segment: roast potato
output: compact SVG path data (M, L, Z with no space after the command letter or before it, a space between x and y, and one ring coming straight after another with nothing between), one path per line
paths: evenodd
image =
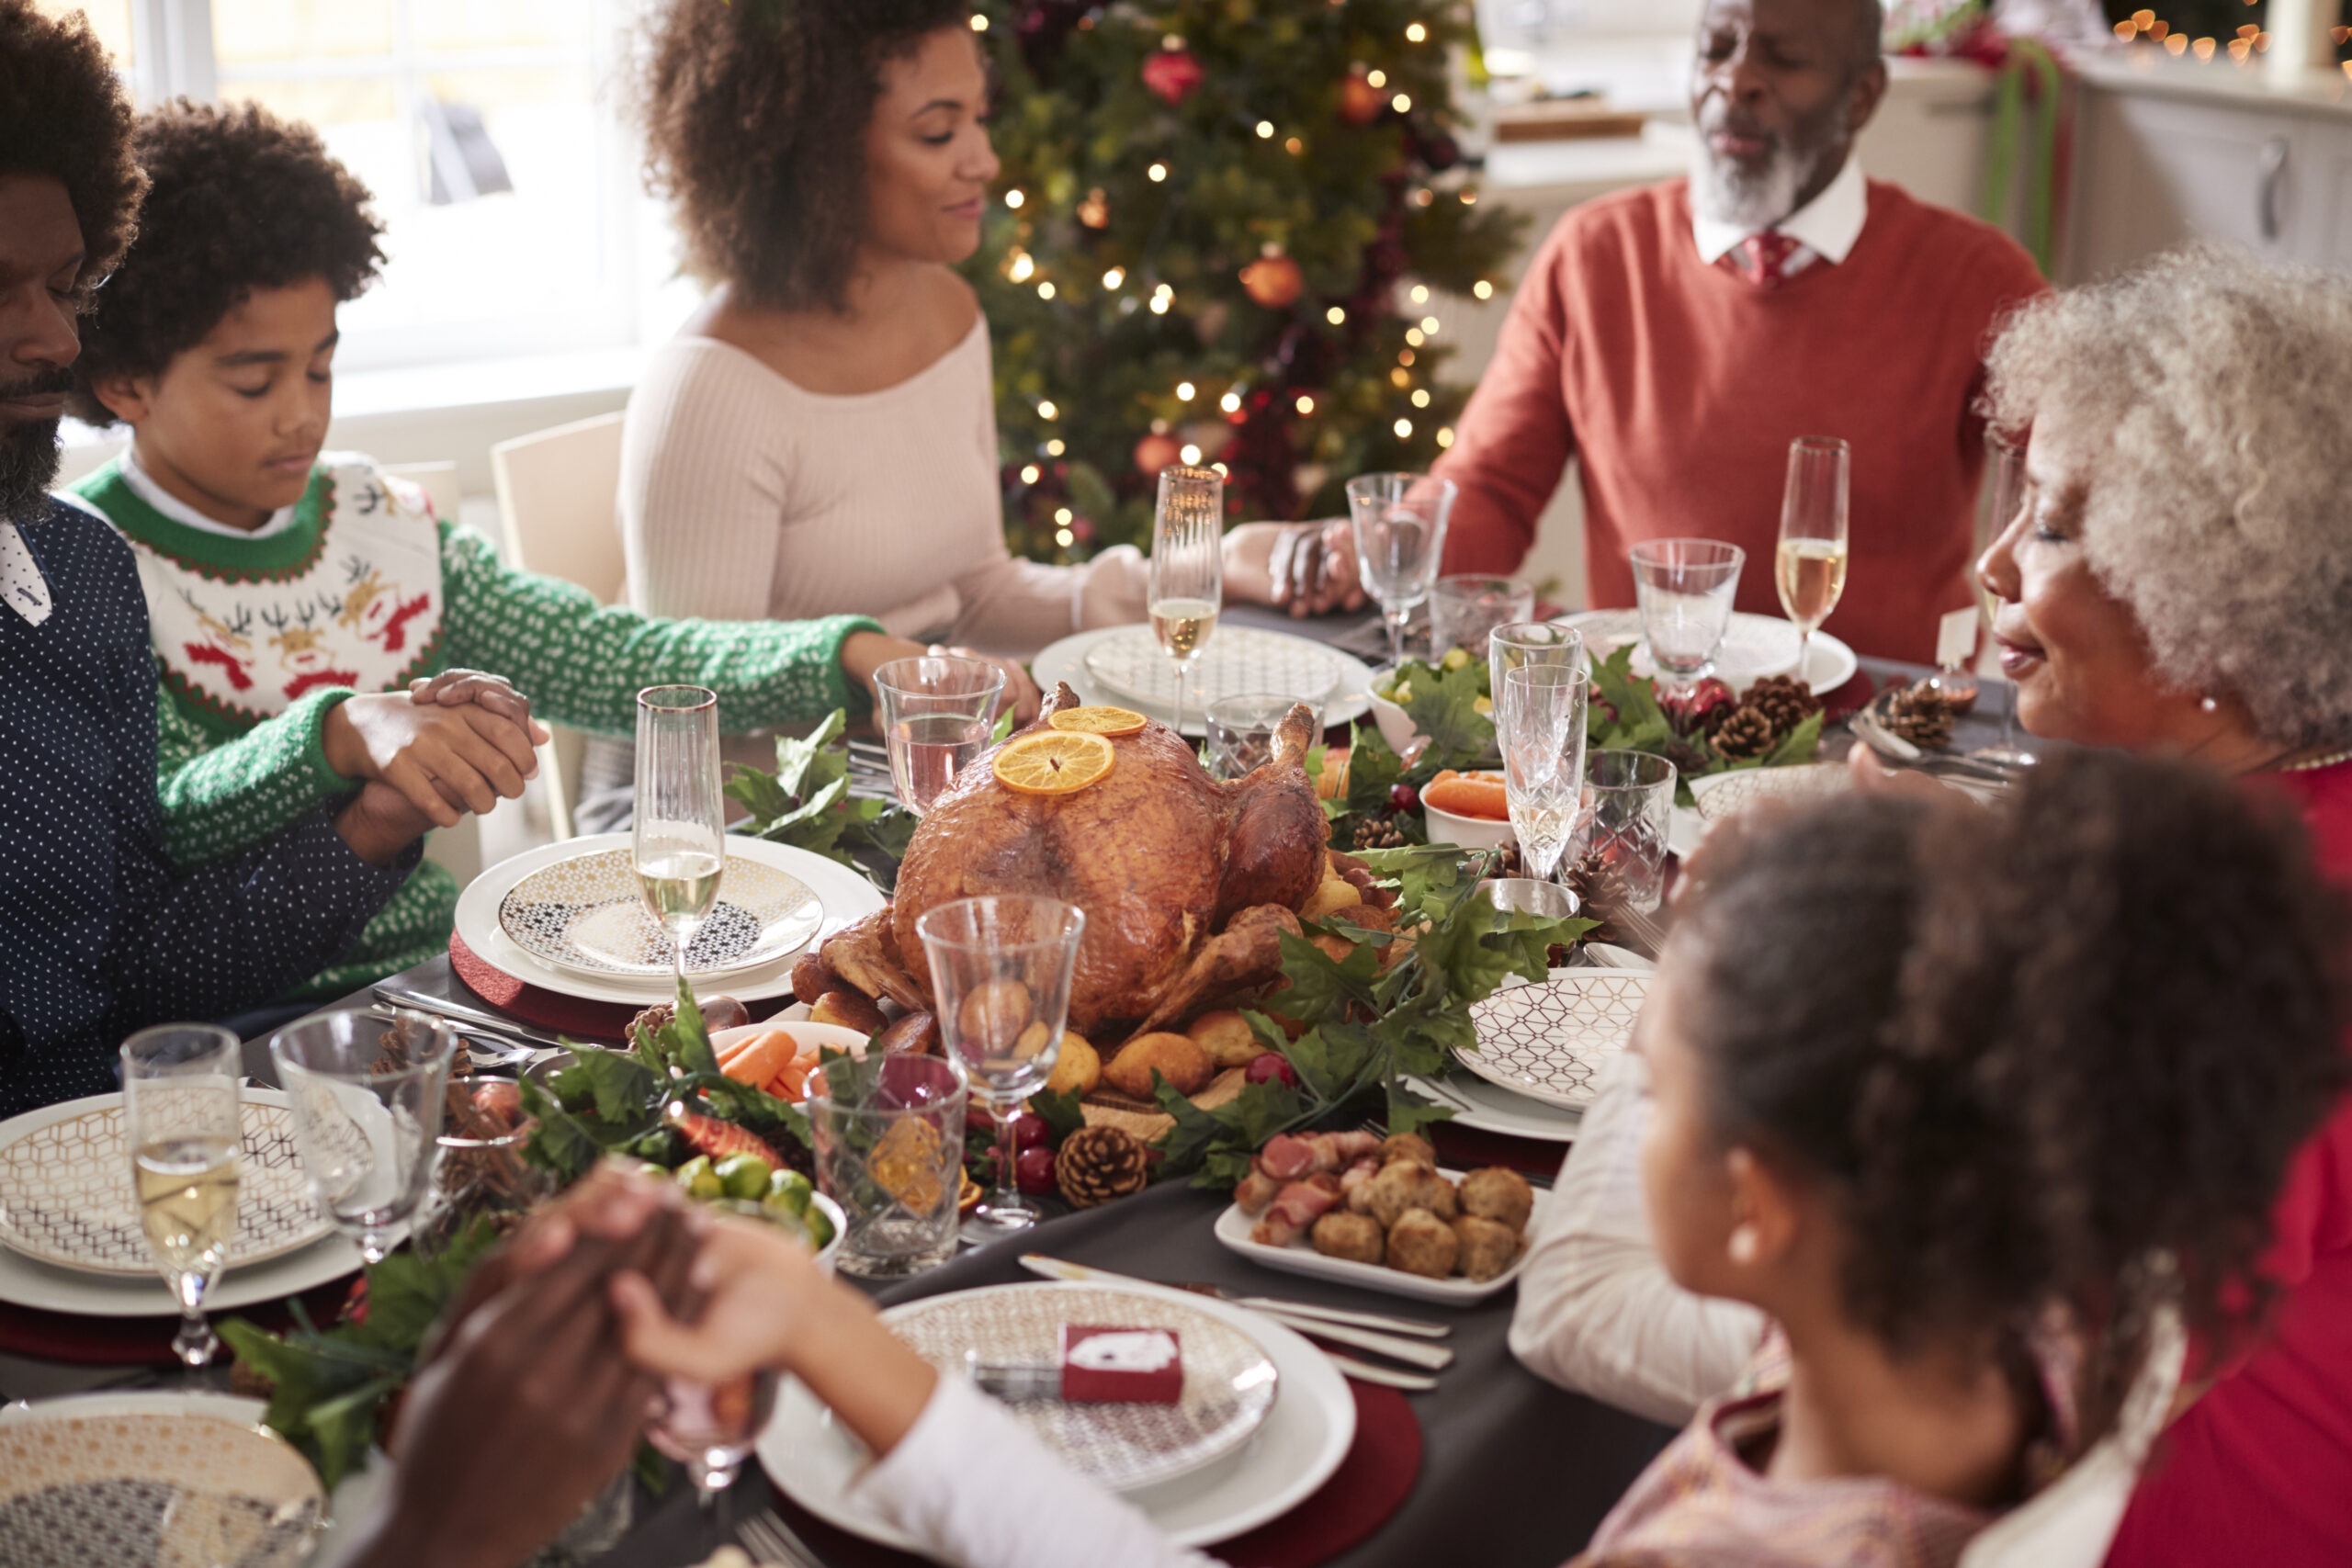
M791 973L791 982L797 1001L811 1006L829 990L843 984L820 950L812 948L795 964Z
M1207 1012L1195 1021L1186 1032L1188 1037L1203 1049L1216 1068L1245 1066L1267 1048L1239 1012L1228 1010Z
M868 1036L883 1032L888 1022L877 1003L863 993L843 986L822 994L810 1007L811 1021L845 1027Z
M1093 1090L1102 1080L1104 1072L1099 1055L1091 1043L1075 1032L1064 1032L1055 1066L1046 1087L1048 1091L1083 1096Z
M941 1055L942 1039L936 1018L929 1012L910 1012L889 1023L880 1032L875 1043L888 1054Z
M1150 1100L1154 1094L1153 1075L1156 1070L1183 1095L1190 1096L1204 1088L1216 1070L1207 1054L1187 1035L1163 1032L1145 1034L1128 1043L1102 1066L1102 1080L1120 1092L1140 1100Z

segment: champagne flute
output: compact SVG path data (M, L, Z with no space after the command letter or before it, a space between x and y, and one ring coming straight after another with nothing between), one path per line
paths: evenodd
M1174 729L1182 735L1185 689L1192 665L1214 634L1222 606L1223 477L1212 469L1172 465L1160 472L1149 570L1148 604L1152 632L1175 666Z
M237 1225L242 1156L241 1043L233 1032L207 1024L166 1024L140 1031L119 1047L131 1175L145 1235L182 1314L172 1348L187 1368L204 1369L220 1346L203 1312L203 1298L221 1269Z
M1430 598L1443 553L1447 524L1457 490L1455 481L1408 473L1369 473L1349 480L1345 488L1363 584L1381 606L1390 640L1389 669L1402 666L1405 630L1413 610Z
M447 1021L403 1010L388 1019L350 1010L320 1015L292 1024L272 1036L269 1050L293 1107L298 1142L311 1191L333 1224L357 1245L367 1263L381 1262L396 1244L393 1232L415 1216L435 1172L447 1078L458 1037Z
M929 655L889 661L874 675L893 781L902 807L918 817L925 814L986 749L992 723L1006 683L1003 670L987 660L956 656Z
M646 1440L656 1450L685 1465L696 1491L698 1507L709 1512L732 1485L773 1414L779 1381L776 1372L763 1368L714 1385L674 1378L666 1380L659 1399L659 1412L645 1432ZM753 1218L759 1215L757 1205L741 1203L727 1205Z
M1979 542L1979 557L2031 502L2031 487L2025 471L2023 447L1998 433L1987 430L1987 436L1989 517ZM1973 754L1992 762L2028 767L2039 761L2035 753L2016 744L2016 724L2018 691L2015 682L2007 682L2000 744L1978 750ZM1971 574L1989 628L1997 617L1998 602L1984 579L1972 566Z
M1503 758L1508 810L1531 879L1551 881L1581 827L1589 676L1580 665L1532 664L1505 671L1497 708L1498 742Z
M1847 578L1849 557L1849 448L1843 439L1804 435L1791 443L1776 557L1776 585L1784 613L1801 630L1796 679L1808 684L1810 638L1838 604Z
M684 986L688 945L716 903L724 865L724 804L720 785L717 694L707 688L682 685L648 687L639 693L632 862L645 905L671 940L676 982Z
M996 1120L999 1135L996 1183L963 1229L967 1240L983 1244L1019 1232L1037 1221L1038 1212L1021 1199L1016 1185L1013 1122L1022 1100L1044 1086L1052 1073L1062 1038L1074 962L1087 921L1081 908L1053 898L1024 896L989 896L953 901L929 909L916 923L929 965L939 1022L951 1059L961 1065L974 1098L983 1101Z

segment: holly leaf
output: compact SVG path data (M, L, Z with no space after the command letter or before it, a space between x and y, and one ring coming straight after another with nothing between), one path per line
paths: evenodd
M1663 709L1657 703L1654 682L1633 675L1630 666L1635 645L1628 642L1598 661L1589 661L1594 685L1615 716L1606 721L1619 734L1639 732L1655 723L1663 736L1670 738L1672 732Z
M1335 962L1306 940L1283 931L1279 937L1283 973L1290 984L1268 999L1281 1016L1311 1027L1342 1014L1352 1002L1370 1010L1374 1005L1373 984L1377 973L1378 953L1365 945L1354 948L1344 962Z
M642 1063L630 1054L583 1047L575 1052L573 1064L553 1076L552 1086L566 1105L580 1103L576 1095L592 1098L598 1120L614 1125L631 1124L632 1134L645 1130L636 1122L647 1120L662 1089L661 1080Z
M677 983L673 1015L657 1032L657 1039L672 1061L689 1074L718 1074L719 1066L710 1044L707 1029L697 1004L685 980L682 976Z
M1453 845L1423 845L1395 849L1359 851L1354 855L1382 882L1396 888L1399 896L1398 911L1409 920L1424 913L1434 899L1444 903L1444 896L1476 885L1463 852Z
M1345 804L1347 813L1376 818L1388 814L1392 788L1404 779L1406 770L1402 761L1374 729L1366 730L1351 725Z
M794 805L793 798L781 786L775 775L739 763L731 763L724 790L727 796L743 807L754 825L762 825L790 813Z
M1787 766L1813 761L1817 755L1824 715L1817 711L1803 720L1787 734L1763 760L1763 765L1770 767Z
M1304 1089L1328 1102L1342 1100L1357 1087L1374 1053L1375 1043L1372 1032L1361 1025L1335 1020L1306 1033L1282 1049L1299 1075Z
M554 1175L560 1184L567 1187L586 1174L603 1154L603 1146L582 1121L566 1111L535 1081L526 1076L518 1081L523 1108L537 1124L524 1149L526 1158Z
M846 735L845 711L836 708L811 732L804 737L780 736L775 740L776 769L775 782L781 791L797 801L805 802L814 794L847 773L848 761L845 750L836 753L832 748Z
M1000 744L1011 735L1015 726L1015 714L1010 706L1000 713L990 730L990 746Z
M1048 1132L1048 1142L1057 1146L1070 1134L1082 1129L1085 1123L1082 1105L1077 1093L1041 1090L1030 1096L1028 1109L1046 1122Z
M1476 711L1476 703L1485 696L1486 669L1475 660L1457 669L1428 671L1412 678L1405 711L1429 744L1413 769L1414 774L1476 766L1495 746L1496 731L1492 718Z
M1419 1133L1430 1124L1450 1119L1454 1115L1453 1108L1417 1096L1392 1078L1386 1089L1385 1123L1391 1136Z

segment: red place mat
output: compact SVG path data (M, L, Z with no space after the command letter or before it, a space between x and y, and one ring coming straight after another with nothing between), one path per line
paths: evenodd
M1315 1495L1285 1515L1252 1531L1209 1548L1212 1555L1235 1568L1315 1568L1362 1542L1399 1508L1420 1469L1423 1443L1421 1428L1406 1397L1396 1390L1348 1381L1358 1411L1355 1440L1338 1470ZM800 1507L777 1490L773 1501L793 1528L826 1561L854 1568L920 1568L927 1560L885 1548L833 1528Z
M1847 718L1865 705L1875 694L1875 684L1871 674L1859 669L1856 673L1845 683L1822 696L1825 723L1834 723Z
M1460 1170L1497 1166L1529 1175L1555 1176L1565 1160L1567 1145L1559 1143L1526 1138L1442 1122L1426 1126L1442 1165Z
M178 1322L173 1317L108 1318L46 1311L0 1303L0 1352L78 1364L171 1364L176 1359L171 1345ZM316 1325L332 1323L352 1288L348 1276L315 1288L300 1298ZM283 1301L212 1313L215 1321L243 1317L273 1333L283 1332L294 1324L289 1307Z
M641 1009L630 1005L578 998L535 986L495 968L472 952L461 936L452 932L449 946L452 966L459 979L487 1004L521 1021L550 1032L616 1043L625 1037L627 1027Z

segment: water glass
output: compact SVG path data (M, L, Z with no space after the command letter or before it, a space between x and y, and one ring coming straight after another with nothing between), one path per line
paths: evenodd
M675 1378L665 1380L657 1414L645 1431L646 1440L658 1450L684 1464L696 1489L698 1505L707 1511L733 1484L742 1463L754 1450L756 1440L773 1415L779 1374L763 1368L713 1385Z
M1430 598L1442 556L1448 519L1458 489L1454 481L1409 473L1387 472L1361 475L1345 485L1362 582L1381 606L1389 634L1391 669L1402 664L1405 629L1413 611Z
M1584 795L1588 823L1585 854L1597 857L1602 869L1624 886L1627 909L1645 915L1656 909L1662 898L1665 863L1668 852L1678 777L1674 764L1661 756L1637 750L1604 749L1592 751L1588 763Z
M1529 878L1487 878L1478 883L1478 891L1499 911L1509 914L1523 914L1548 919L1566 919L1577 916L1580 903L1573 891L1556 882Z
M1212 469L1179 466L1160 471L1148 589L1148 615L1155 637L1174 665L1173 728L1183 733L1183 706L1191 668L1212 637L1222 610L1223 476Z
M1529 623L1533 612L1534 592L1532 586L1513 580L1477 574L1453 574L1437 579L1430 597L1430 656L1433 663L1457 646L1476 655L1486 649L1491 634L1499 626Z
M220 1271L237 1227L242 1157L241 1045L233 1032L207 1024L165 1024L136 1032L120 1048L128 1145L131 1152L131 1176L145 1236L181 1310L182 1321L172 1346L182 1362L192 1369L207 1366L219 1343L203 1313L203 1298Z
M841 1271L868 1279L900 1279L945 1262L955 1252L967 1095L965 1081L949 1062L933 1056L895 1055L885 1058L875 1077L876 1093L863 1103L845 1103L820 1094L804 1102L815 1143L817 1188L838 1204L846 1219L837 1264Z
M717 694L706 687L650 686L638 694L635 809L632 832L632 862L646 908L672 939L674 977L683 986L688 945L717 901L724 863L725 804L720 781Z
M919 816L924 814L985 750L1006 682L1002 669L985 660L956 656L932 655L893 660L882 666L874 676L893 781L902 807Z
M433 1179L447 1075L458 1037L446 1021L405 1010L387 1018L345 1010L305 1020L277 1032L269 1050L293 1109L299 1144L310 1185L327 1217L357 1245L368 1263L378 1263L393 1248L395 1229L414 1218Z
M966 1238L983 1243L1019 1232L1035 1222L1038 1211L1020 1199L1015 1182L1012 1122L1020 1101L1045 1086L1054 1067L1063 1033L1073 964L1086 923L1084 911L1061 900L1030 896L988 896L955 901L930 909L917 922L947 1055L964 1068L973 1096L991 1110L1001 1129L996 1186L965 1226Z
M1985 545L2004 532L2030 501L2031 493L2024 465L2024 451L2019 445L1996 432L1988 432L1985 491L1990 514L1981 536ZM2016 730L2018 689L2013 682L2006 682L2002 733L1998 746L1981 748L1972 754L1992 761L2021 766L2034 764L2039 759L2030 750L2018 744ZM1996 617L1998 604L1980 571L1972 571L1988 627Z
M1554 664L1578 669L1587 668L1582 637L1577 631L1545 622L1522 622L1497 626L1488 634L1487 649L1491 689L1497 693L1509 671L1536 664Z
M1314 716L1309 732L1319 740L1323 727L1321 703L1306 699L1269 694L1250 694L1220 698L1206 708L1206 739L1209 774L1216 780L1238 780L1272 759L1276 732L1295 705L1306 705Z
M1677 538L1648 541L1633 547L1630 555L1645 632L1657 670L1673 691L1684 692L1710 672L1727 630L1745 556L1736 546L1704 539Z
M1797 680L1808 682L1810 637L1839 603L1848 575L1849 446L1842 438L1806 436L1791 442L1775 562L1775 581L1783 612L1801 632Z
M1551 880L1577 831L1583 775L1589 681L1581 667L1541 663L1506 671L1496 705L1498 741L1503 758L1508 810L1526 865L1536 879Z

